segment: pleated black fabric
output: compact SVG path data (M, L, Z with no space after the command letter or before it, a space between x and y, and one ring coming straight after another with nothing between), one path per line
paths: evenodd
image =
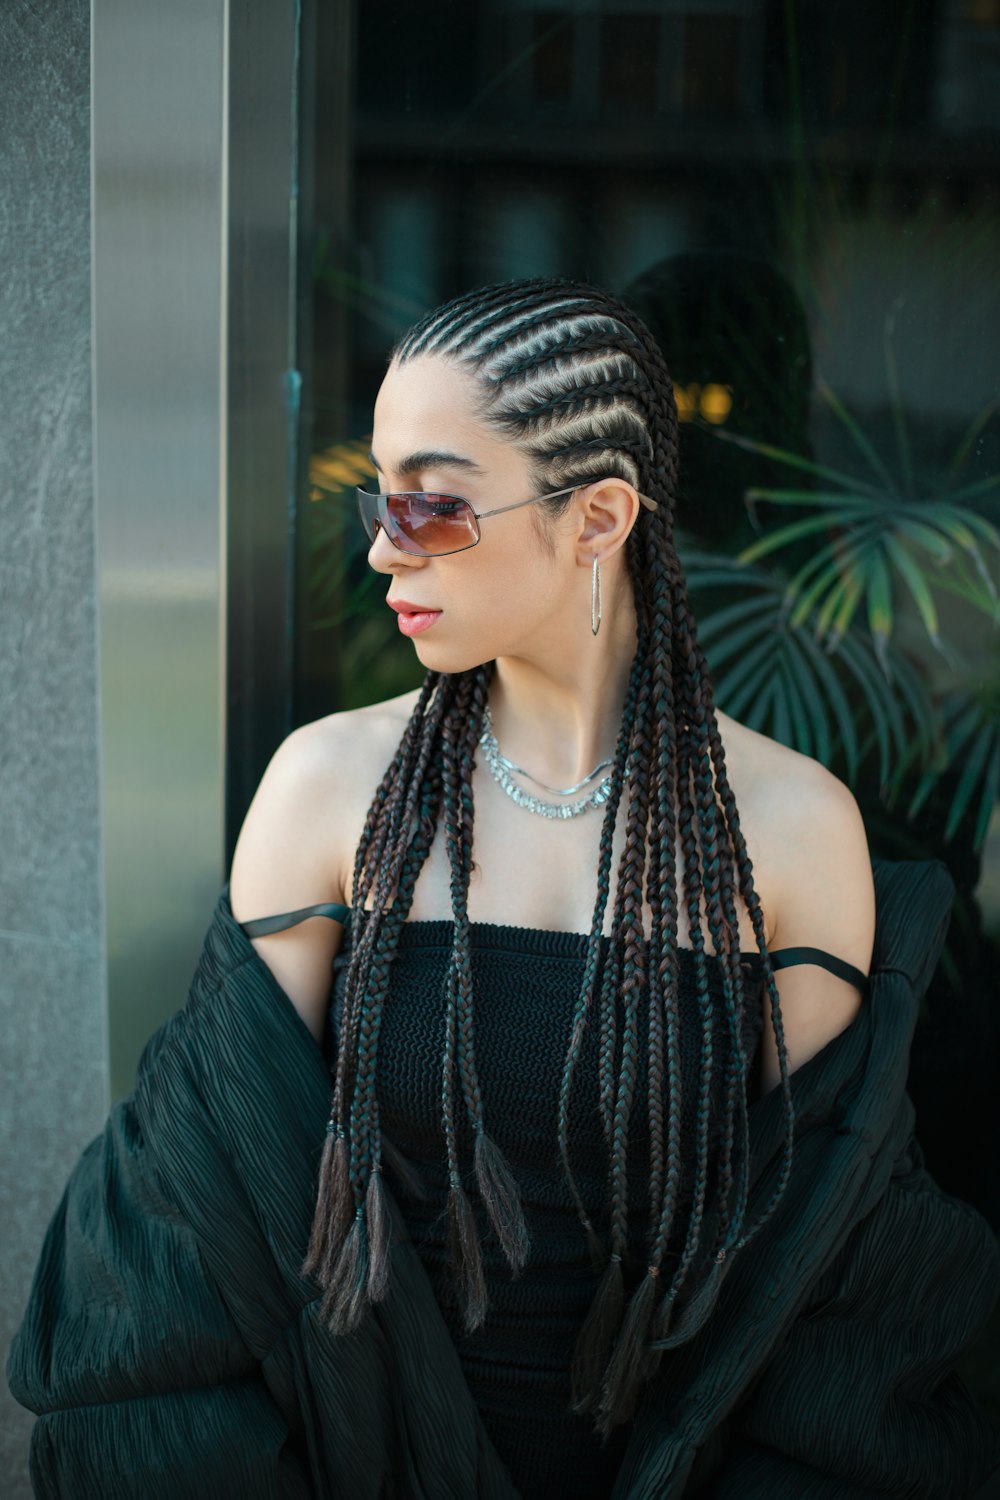
M952 1361L981 1331L1000 1293L1000 1249L986 1221L969 1206L940 1191L923 1166L905 1083L918 1007L933 974L949 923L955 885L943 861L873 861L877 922L869 994L855 1021L790 1076L796 1115L795 1160L790 1188L770 1223L727 1267L713 1316L695 1339L666 1356L656 1381L648 1387L612 1500L659 1500L684 1494L720 1500L950 1500L965 1500L1000 1467L1000 1435L951 1369ZM779 1089L751 1106L754 1199L766 1202L778 1172L783 1124Z
M186 1005L154 1034L143 1052L133 1093L112 1108L104 1131L83 1150L50 1225L5 1372L14 1398L35 1412L30 1465L36 1495L67 1500L257 1500L258 1496L338 1500L516 1500L518 1492L486 1431L431 1285L392 1193L392 1292L354 1335L334 1339L318 1321L319 1288L301 1272L331 1091L323 1053L233 917L223 888ZM668 1353L642 1399L611 1492L613 1500L674 1500L680 1496L780 1500L967 1500L1000 1465L1000 1438L951 1369L954 1358L981 1330L1000 1291L1000 1256L991 1230L972 1209L940 1191L923 1168L905 1083L913 1024L947 928L954 887L942 862L874 862L878 923L870 990L856 1022L793 1075L797 1151L791 1186L773 1220L727 1267L711 1317L693 1342ZM752 1105L754 1209L768 1198L780 1162L783 1117L777 1090Z

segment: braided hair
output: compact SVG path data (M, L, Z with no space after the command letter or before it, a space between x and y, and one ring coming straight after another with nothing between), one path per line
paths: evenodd
M708 1317L731 1259L772 1215L790 1179L794 1119L778 993L767 953L763 918L723 754L710 681L673 540L678 442L674 391L662 353L645 325L622 302L586 283L539 277L475 290L426 315L395 345L390 358L401 364L428 353L466 368L480 388L482 416L529 456L538 494L616 475L657 502L656 513L641 513L626 542L626 562L636 609L636 643L618 736L599 848L596 894L580 992L572 1018L557 1113L559 1154L599 1285L573 1350L571 1406L592 1416L602 1437L631 1416L665 1349L688 1341ZM325 1287L320 1313L334 1332L347 1332L388 1289L389 1251L382 1155L407 1186L405 1159L380 1131L375 1081L380 1023L394 952L440 818L444 819L454 922L445 986L441 1108L449 1177L448 1214L450 1251L467 1331L484 1322L487 1300L474 1214L463 1184L456 1145L457 1094L473 1130L476 1187L515 1276L527 1262L529 1238L516 1178L488 1130L477 1076L467 900L473 845L472 769L494 662L456 673L428 673L403 737L371 804L355 857L352 919L356 939L347 974L332 1106L320 1167L319 1194L304 1270ZM778 1051L787 1127L780 1169L770 1199L748 1227L749 1139L742 1023L745 1001L738 937L737 890L749 911L761 955ZM572 1084L588 1024L599 1025L599 1108L607 1156L608 1244L589 1218L573 1175L568 1130ZM650 1156L646 1274L627 1287L627 1149L640 1050L646 1046ZM684 899L694 953L700 1040L697 1099L685 1100L680 1061L678 910ZM694 1104L693 1181L689 1211L681 1212L681 1103ZM625 829L606 953L601 939L611 887L613 835L624 797ZM704 908L721 974L723 1027L708 982L701 913ZM675 859L678 843L683 857L683 894L677 891ZM652 919L648 936L643 931L643 893ZM543 502L557 516L569 501Z

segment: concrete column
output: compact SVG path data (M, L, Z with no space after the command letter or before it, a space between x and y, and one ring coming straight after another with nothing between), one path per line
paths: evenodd
M90 17L88 0L56 0L42 9L26 0L11 0L0 8L0 550L0 1225L0 1345L4 1356L23 1307L46 1225L80 1148L100 1127L107 1105L109 1083L101 859L95 503L92 428L90 129ZM27 1445L31 1419L0 1382L0 1490L8 1500L28 1498Z

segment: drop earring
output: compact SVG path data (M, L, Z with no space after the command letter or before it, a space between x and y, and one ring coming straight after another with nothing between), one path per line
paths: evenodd
M592 633L596 636L600 626L602 615L602 593L599 561L595 553L593 557L592 580L591 618Z

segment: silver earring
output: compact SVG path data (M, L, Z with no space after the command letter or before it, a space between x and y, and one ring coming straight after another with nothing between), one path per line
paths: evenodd
M593 557L592 580L591 618L592 633L596 636L600 626L602 615L602 593L599 561L595 553Z

